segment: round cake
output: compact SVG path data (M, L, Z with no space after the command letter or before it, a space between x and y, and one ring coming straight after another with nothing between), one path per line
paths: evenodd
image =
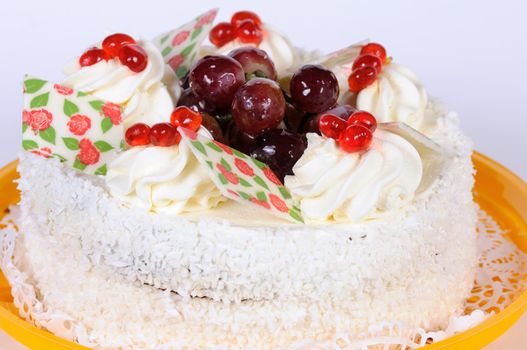
M24 152L20 157L21 212L14 261L37 290L44 309L62 313L84 326L85 332L72 332L72 339L86 345L105 348L178 349L253 349L298 348L319 342L331 342L339 336L357 337L384 323L397 323L402 331L415 329L442 330L453 316L460 316L473 285L476 263L476 207L472 199L473 176L472 145L461 130L457 116L429 98L413 72L393 62L381 45L374 43L354 45L327 55L296 49L286 37L248 10L235 13L230 21L212 25L216 12L211 10L194 21L151 41L137 41L126 34L113 34L68 65L66 78L60 85L29 77L25 79ZM202 45L201 40L208 35L212 46Z

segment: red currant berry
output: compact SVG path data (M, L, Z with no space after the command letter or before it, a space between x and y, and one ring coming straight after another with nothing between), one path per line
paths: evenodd
M80 56L79 61L80 66L83 67L90 66L95 64L103 60L107 60L107 58L106 54L102 49L96 48L93 48L89 49Z
M372 132L366 127L362 125L358 124L354 124L347 127L342 133L339 138L338 143L341 149L349 153L361 151L368 149L372 142L373 136Z
M129 44L121 47L119 51L119 59L121 63L126 66L132 71L136 73L142 72L146 68L148 61L148 57L146 52L141 46L133 44Z
M263 34L260 28L258 28L254 22L249 20L246 20L241 23L236 32L238 38L242 43L247 44L253 44L258 45L262 42L263 38Z
M155 146L167 147L175 145L180 143L181 136L173 125L169 123L159 123L151 127L150 136L150 142Z
M213 27L209 35L209 39L213 45L219 48L234 40L236 37L236 31L235 27L233 27L231 23L226 22L222 22Z
M374 67L378 75L381 72L382 68L382 62L380 58L372 54L366 54L362 55L354 61L352 68L353 71L360 68L365 67Z
M235 28L239 28L242 23L243 22L248 20L251 21L259 28L261 27L262 22L260 18L256 13L249 11L241 11L234 13L231 19L231 23Z
M330 114L326 114L321 116L319 120L319 129L324 136L337 140L338 140L341 134L348 126L347 122L340 118L335 115Z
M377 75L375 68L371 67L364 67L356 69L352 72L348 79L349 89L352 92L357 93L375 82Z
M125 135L125 139L128 145L133 146L145 146L150 144L150 127L147 125L142 123L138 123L133 125L127 129Z
M383 63L384 63L387 57L387 54L385 48L381 45L377 43L370 43L362 47L360 54L363 55L368 54L372 54L375 56L379 57Z
M348 122L349 125L353 125L358 124L364 126L369 129L372 133L376 130L377 126L377 121L375 117L371 114L369 112L363 111L358 111L356 112L355 112L349 117Z
M120 33L116 33L106 37L102 43L102 47L109 57L114 58L118 57L120 49L125 45L132 44L136 44L136 42L130 35Z
M202 122L202 117L200 113L196 112L189 108L185 106L178 107L172 112L170 120L171 124L175 127L183 127L195 132L199 129Z

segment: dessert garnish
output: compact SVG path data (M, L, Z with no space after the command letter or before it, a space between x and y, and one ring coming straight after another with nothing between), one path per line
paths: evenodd
M236 39L245 44L253 44L258 45L262 42L263 38L262 22L258 15L250 11L240 11L233 14L230 22L222 22L213 27L210 33L209 38L212 44L219 48Z
M385 48L381 45L377 43L370 43L363 46L361 50L360 55L354 62L352 66L352 72L348 79L349 90L352 92L357 93L372 84L376 80L377 76L382 70L382 65L389 63L389 59L387 57Z
M337 140L339 147L343 150L349 153L367 150L371 145L373 138L373 134L377 127L377 122L374 116L365 111L356 111L350 115L346 120L334 114L326 114L320 117L319 122L319 129L323 136Z
M107 61L111 59L115 59L135 73L140 73L145 69L148 63L148 57L144 49L129 35L120 33L116 33L106 37L102 43L102 48L91 48L81 55L79 59L79 64L84 67L93 65L103 60Z

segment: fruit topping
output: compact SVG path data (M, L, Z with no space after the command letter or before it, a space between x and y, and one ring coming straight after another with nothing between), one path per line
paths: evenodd
M128 145L133 146L145 146L150 144L150 127L147 125L142 123L138 123L133 125L127 129L125 135L125 139Z
M155 146L167 147L179 144L181 137L176 128L172 124L168 123L159 123L151 127L150 132L150 143Z
M142 72L146 67L148 62L148 58L147 54L144 49L140 46L136 44L128 44L121 47L118 54L119 60L122 64L126 66L132 71L136 73Z
M185 106L197 112L198 112L204 111L204 102L199 100L199 99L193 92L191 88L186 88L182 93L180 97L177 102L177 107L184 106Z
M236 29L236 33L238 38L242 43L247 44L253 44L258 45L262 42L263 38L263 34L260 28L252 21L248 20L242 22L238 28Z
M359 124L364 126L368 128L372 133L376 130L377 126L377 121L375 117L371 114L369 112L363 111L357 111L350 115L350 116L348 120L348 124L350 125Z
M298 134L280 129L274 129L264 133L257 138L256 143L257 147L251 152L251 156L263 162L269 166L282 182L286 175L293 175L292 169L294 165L302 155L307 147L307 143L304 137Z
M332 114L325 114L320 117L319 123L319 127L320 131L324 136L335 139L339 139L342 132L348 127L348 123L344 120L337 116Z
M217 119L207 113L203 112L201 113L202 119L202 126L207 129L214 139L219 142L224 143L225 143L224 135L223 134L222 129Z
M192 131L196 132L200 128L202 121L202 115L198 112L194 111L186 106L180 106L175 109L172 113L170 119L170 123L176 128L180 127L184 127Z
M197 61L190 72L189 79L192 90L197 97L205 102L210 107L219 112L227 110L231 105L236 92L245 82L245 77L243 69L239 62L228 56L206 56Z
M312 113L320 113L332 107L336 104L339 94L339 85L334 73L326 69L319 65L305 65L296 72L291 79L290 86L290 93L293 104L299 109L305 112Z
M285 124L288 130L295 132L301 132L304 123L306 118L306 113L300 111L296 108L290 103L286 102L285 110L284 119Z
M379 57L372 54L364 54L366 55L362 55L354 61L352 68L353 71L363 67L373 67L378 75L381 72L382 68L382 62L380 58Z
M79 61L80 66L83 67L90 66L95 64L103 60L107 60L107 56L104 50L95 47L90 49L89 49L80 56Z
M254 76L258 77L262 77L274 80L277 80L277 72L273 62L265 51L254 47L244 47L233 50L228 55L233 58L241 64L245 73L247 81Z
M221 47L238 38L242 43L259 45L263 41L262 21L256 14L250 11L238 11L232 17L230 23L224 22L220 23L213 27L209 35L210 42L217 47Z
M226 138L230 146L244 153L249 154L254 149L256 145L255 146L256 137L248 134L240 130L236 124L232 120L228 125L226 131Z
M232 105L232 116L234 121L240 130L250 135L256 136L270 129L278 127L283 120L285 109L285 99L279 86L276 82L269 79L261 78L254 78L241 87L235 95Z
M319 127L319 121L322 116L327 114L331 114L336 116L346 121L352 113L356 111L356 109L349 105L337 105L332 108L324 112L317 115L311 117L305 124L302 130L305 133L311 132L321 134Z
M119 52L122 47L129 44L136 44L136 41L130 36L126 34L121 33L117 33L108 36L103 40L102 44L102 48L110 58L116 58L119 56Z
M374 83L377 77L377 72L375 68L367 66L356 69L352 72L348 79L349 89L352 92L357 93L370 85Z
M355 152L366 150L370 147L373 137L373 133L367 127L360 124L354 124L350 125L343 131L338 140L339 147L345 151L350 153Z
M213 27L210 33L209 38L212 44L217 47L221 47L234 40L237 34L236 29L231 23L226 22L222 22Z
M385 62L387 58L387 54L385 49L381 44L375 43L369 43L362 47L360 54L361 55L371 54L380 58L382 63L384 63Z

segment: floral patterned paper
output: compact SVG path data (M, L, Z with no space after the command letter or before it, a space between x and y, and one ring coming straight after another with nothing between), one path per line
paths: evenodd
M198 51L203 41L208 35L218 11L217 9L213 9L199 16L192 21L178 28L157 37L152 41L157 45L163 56L166 63L170 65L175 72L178 78L182 78L186 75L190 68L191 63L197 58Z
M97 175L106 175L108 161L113 151L122 147L124 131L121 122L123 107L117 104L103 101L85 93L39 79L26 76L24 83L24 106L22 118L22 146L24 150L48 158L53 157L57 158L78 170Z
M206 168L211 179L225 196L243 204L251 203L266 209L275 215L297 223L304 223L299 207L294 205L291 195L270 168L263 163L241 152L184 128L178 128L183 141L188 146L201 164Z

